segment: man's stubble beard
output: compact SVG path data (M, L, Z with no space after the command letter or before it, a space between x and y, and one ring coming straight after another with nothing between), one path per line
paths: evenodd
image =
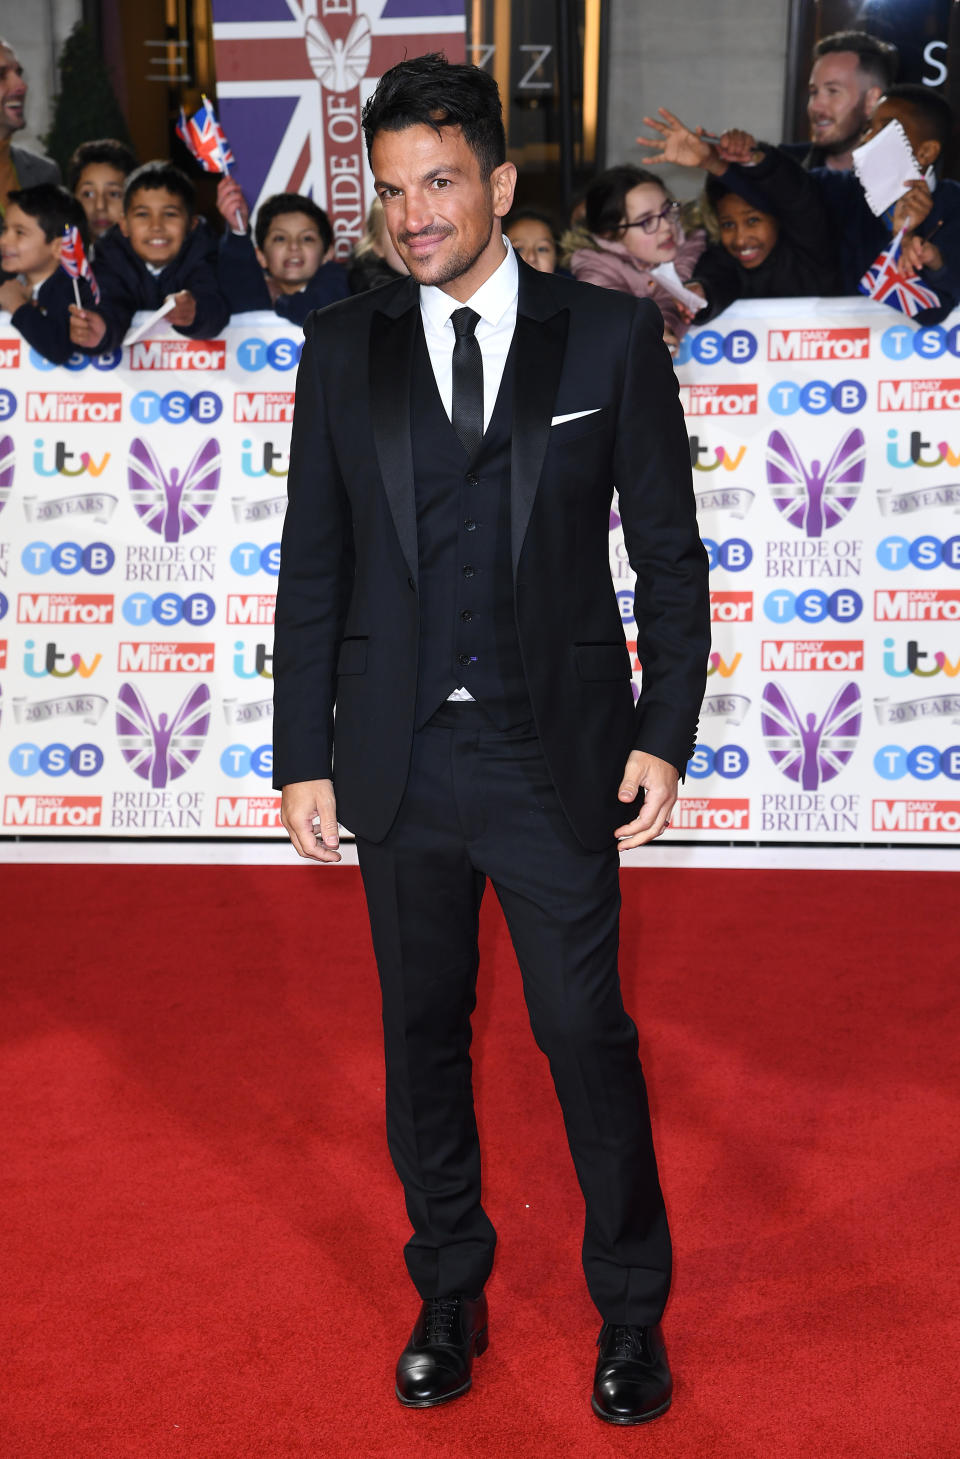
M471 269L489 244L492 235L495 218L491 216L488 231L485 239L471 255L464 250L456 251L439 267L439 272L428 277L418 272L417 260L404 256L402 251L398 249L412 276L418 283L427 286L440 287L461 277ZM424 261L424 267L429 269L430 261Z

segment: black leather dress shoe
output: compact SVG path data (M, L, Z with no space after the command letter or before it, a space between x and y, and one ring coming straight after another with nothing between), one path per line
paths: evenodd
M592 1405L594 1412L604 1421L622 1425L639 1424L660 1416L669 1408L672 1395L672 1380L660 1326L633 1326L604 1324L598 1338L599 1355L596 1369Z
M410 1340L398 1361L396 1375L396 1395L404 1406L419 1408L433 1406L449 1401L468 1391L472 1382L471 1374L473 1357L484 1352L488 1342L486 1297L482 1294L476 1300L461 1296L424 1300Z

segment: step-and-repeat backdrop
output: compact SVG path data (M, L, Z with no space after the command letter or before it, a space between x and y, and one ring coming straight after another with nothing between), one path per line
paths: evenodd
M945 844L960 828L960 323L921 330L884 307L848 301L789 301L775 306L742 305L685 339L678 360L702 534L710 555L714 638L698 748L673 820L676 836L692 840ZM272 315L249 315L211 343L151 336L114 357L51 368L0 318L0 762L3 835L235 837L280 834L277 797L270 787L272 625L296 366L303 336ZM609 550L628 643L634 648L631 582L614 500Z

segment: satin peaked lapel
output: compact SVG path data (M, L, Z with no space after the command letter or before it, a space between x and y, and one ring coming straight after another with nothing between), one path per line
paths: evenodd
M515 334L515 372L511 461L511 529L513 570L515 575L537 491L550 434L552 416L563 365L569 318L568 310L562 309L547 318L533 318L518 311Z
M414 305L395 315L379 312L373 315L370 333L370 404L375 446L382 480L403 554L414 582L418 581L418 547L410 414L410 387L415 339L420 318L414 295Z

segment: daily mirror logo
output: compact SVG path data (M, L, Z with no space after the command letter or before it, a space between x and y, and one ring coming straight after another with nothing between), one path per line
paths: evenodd
M722 831L728 832L748 829L750 822L750 800L745 798L701 798L683 795L676 803L671 813L671 825L677 829L688 829Z
M960 620L960 589L955 588L930 589L874 590L874 616L876 621L925 621L929 622L946 621L955 622Z
M873 801L872 829L876 832L925 832L950 835L956 837L960 831L960 801L921 800L889 800L882 799Z
M4 825L12 827L24 827L67 828L74 830L91 830L101 826L102 800L101 796L9 795L4 798Z
M725 417L756 414L758 409L758 388L756 384L698 384L680 386L680 401L687 417L700 416Z
M281 830L280 811L280 799L276 796L229 796L217 798L215 823L218 828L234 829Z
M31 422L46 423L109 424L119 423L122 418L122 397L121 393L105 392L42 392L28 391L26 399L26 419Z
M219 340L210 341L158 339L134 343L130 348L130 369L137 370L220 371L225 370L227 346L225 341Z
M938 378L921 380L882 380L878 382L878 410L883 411L911 411L960 410L960 378Z
M846 362L852 360L866 360L870 354L870 328L848 328L826 329L805 328L800 329L773 330L768 332L768 361L773 362L825 361Z
M249 392L237 391L234 397L234 421L240 423L292 423L295 397L294 392Z

